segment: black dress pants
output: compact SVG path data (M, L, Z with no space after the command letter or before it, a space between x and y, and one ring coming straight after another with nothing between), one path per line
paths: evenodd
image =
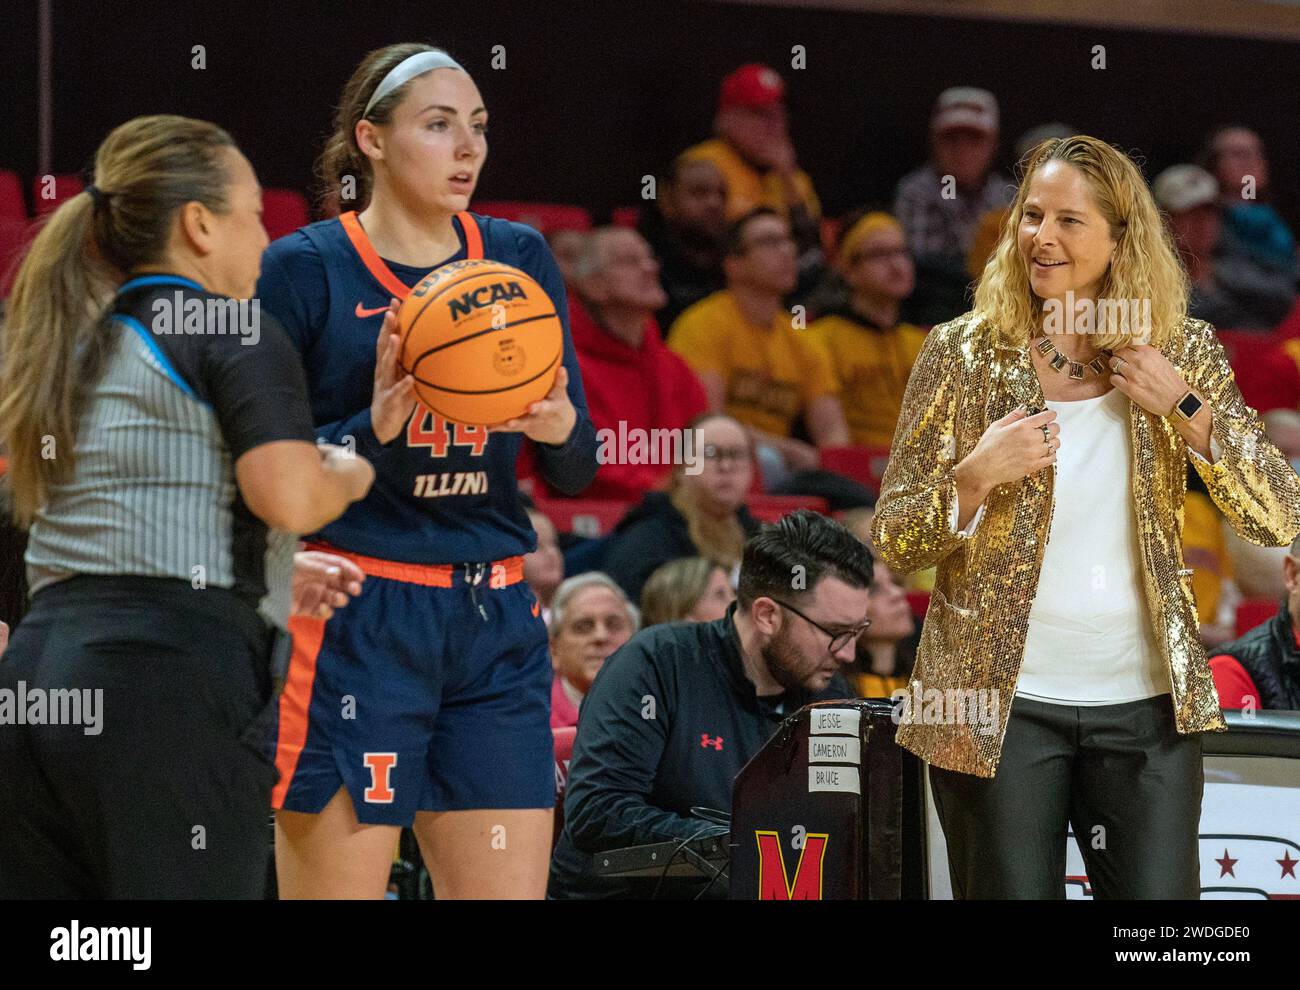
M74 577L38 592L0 661L0 689L10 703L0 733L0 898L261 898L265 892L270 844L269 805L276 772L266 753L264 736L273 707L270 661L274 635L248 604L223 589L192 590L187 582L137 577ZM63 696L63 714L78 713L68 700L73 690L80 696L79 722L42 716L30 698ZM23 718L15 720L14 698L28 699Z
M1058 705L1015 697L996 774L990 779L929 766L930 783L946 840L953 893L957 899L1064 899L1067 827L1072 825L1095 897L1099 899L1199 899L1199 824L1203 785L1201 734L1178 735L1169 694L1129 703L1103 706Z

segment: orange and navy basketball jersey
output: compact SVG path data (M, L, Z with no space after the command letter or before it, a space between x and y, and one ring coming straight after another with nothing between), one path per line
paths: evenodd
M387 445L380 445L370 425L376 338L391 296L402 299L431 271L381 260L353 212L338 218L314 223L273 242L264 254L257 294L260 304L283 325L304 359L317 438L336 444L350 443L375 466L376 480L369 494L316 535L327 543L362 555L409 563L453 563L494 560L534 551L537 539L516 491L516 461L525 436L448 422L418 405L406 429ZM578 417L568 441L561 446L535 444L539 463L548 482L567 494L577 494L591 482L596 470L596 435L586 405L578 362L570 334L564 283L542 234L523 224L464 212L453 220L462 248L435 267L466 258L487 258L520 268L537 281L553 301L564 328L563 362L569 374L568 393Z

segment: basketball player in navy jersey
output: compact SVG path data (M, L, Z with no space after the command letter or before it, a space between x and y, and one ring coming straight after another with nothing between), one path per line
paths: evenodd
M401 826L413 826L438 898L544 897L551 840L554 796L547 637L537 601L522 578L522 559L537 543L515 486L515 464L524 436L533 441L546 479L565 493L581 492L596 473L596 441L569 332L562 277L542 236L524 225L465 212L486 155L486 111L472 78L443 51L419 44L399 44L369 53L346 85L320 172L346 212L277 240L265 253L258 296L294 339L305 363L318 438L354 448L374 464L377 478L370 495L313 538L313 548L349 557L367 574L360 595L327 621L294 619L294 654L281 704L275 758L282 777L274 793L278 885L284 897L383 897ZM565 328L563 363L552 391L518 419L490 429L449 423L414 402L413 383L397 366L396 312L400 302L431 269L476 256L498 260L530 273L553 300Z

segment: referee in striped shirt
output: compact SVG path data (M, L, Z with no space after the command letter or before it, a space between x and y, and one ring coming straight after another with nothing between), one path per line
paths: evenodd
M260 738L274 707L274 660L283 655L296 533L315 531L365 494L374 476L370 464L345 449L316 446L301 365L285 333L251 301L267 237L261 224L260 190L252 168L225 132L211 124L174 116L139 117L115 129L97 151L94 183L55 212L31 246L17 275L0 344L0 440L6 451L14 516L29 532L26 562L32 604L0 661L0 897L261 897L267 873L269 797L276 773Z

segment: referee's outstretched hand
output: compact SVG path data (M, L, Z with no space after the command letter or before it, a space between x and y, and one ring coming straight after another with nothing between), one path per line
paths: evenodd
M399 364L400 338L398 331L397 314L401 304L398 299L392 297L376 341L376 361L371 409L372 429L380 443L386 444L395 439L411 418L416 401L413 376L405 373Z

